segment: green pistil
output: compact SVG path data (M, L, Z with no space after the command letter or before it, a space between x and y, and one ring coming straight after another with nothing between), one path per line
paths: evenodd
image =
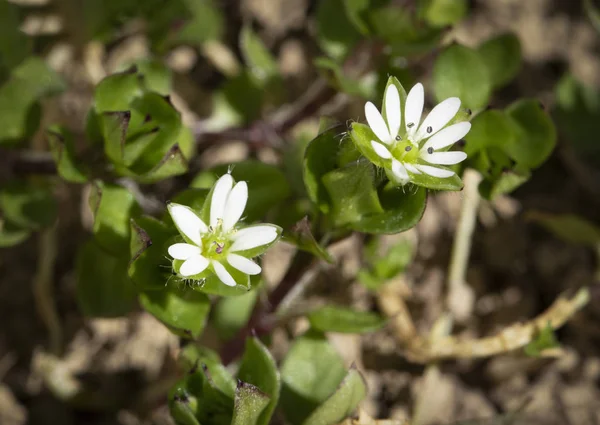
M419 149L415 146L414 146L410 141L406 140L396 144L391 150L392 156L398 160L402 162L416 163L418 159L419 155Z

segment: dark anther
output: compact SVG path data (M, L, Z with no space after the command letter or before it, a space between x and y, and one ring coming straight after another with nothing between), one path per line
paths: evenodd
M466 145L466 141L463 139L462 139L457 142L456 141L456 146L459 147L464 147Z
M223 249L224 245L218 243L216 244L217 246L216 250L215 250L217 254L221 254L223 251Z
M468 115L472 115L472 110L469 108L467 108L466 111Z
M428 154L432 154L434 150L432 147L429 147L427 150Z
M412 150L412 146L406 146L405 149L406 152L410 152Z
M428 134L432 133L433 130L431 126L428 126L426 130Z
M395 138L396 141L401 141L402 139L400 135L397 135Z
M412 128L414 125L414 123L410 122L412 123L408 123L407 126L408 128Z

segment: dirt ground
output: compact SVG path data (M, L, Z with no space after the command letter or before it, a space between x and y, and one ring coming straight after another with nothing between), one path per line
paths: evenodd
M473 337L487 335L515 322L531 319L547 308L564 291L592 286L592 299L589 305L556 333L564 352L557 358L531 358L518 354L506 354L485 360L451 360L430 367L411 362L402 355L392 328L361 336L330 336L349 364L356 361L368 382L370 392L362 407L373 417L399 420L415 417L419 424L499 424L592 425L600 423L600 287L594 253L585 248L565 243L525 218L530 210L577 214L597 221L600 201L590 193L600 189L600 181L581 182L563 156L563 138L550 160L534 173L532 179L509 197L482 205L467 275L476 297L473 312L465 322L455 324L454 334ZM180 342L148 314L138 311L125 318L95 320L83 319L76 306L73 266L77 248L89 235L89 216L82 204L83 193L78 186L59 184L60 218L51 246L57 254L50 271L59 318L51 334L40 316L32 289L41 278L48 246L39 234L17 247L0 251L0 425L86 424L90 425L170 424L163 397L174 371L173 361ZM592 86L600 87L600 38L583 13L578 0L472 0L470 16L450 34L462 43L474 46L491 35L514 30L523 45L524 65L518 77L495 98L493 106L505 105L522 96L538 97L547 108L552 108L554 85L567 69ZM422 222L406 236L418 242L417 256L403 280L413 290L409 305L419 331L429 330L444 308L444 281L462 193L449 193L431 198ZM275 50L291 89L302 93L315 75L307 60L315 53L306 36L306 12L315 5L307 0L244 0L239 9L230 7L231 0L222 0L232 20L250 16L261 24L265 38ZM343 298L360 307L378 309L375 298L352 280L357 266L357 240L351 240L333 249L340 261L338 272L329 271L322 281L325 286L335 281L345 282ZM73 90L59 98L44 118L49 123L57 116L80 128L93 85L71 69L66 72ZM175 83L176 96L187 108L188 120L202 114L198 91L189 91L189 77L180 74ZM205 82L213 78L201 63L206 59L182 50L172 63ZM144 41L131 38L107 53L105 64L118 63L117 55L144 54ZM96 391L91 399L64 402L79 381ZM284 333L274 335L272 351L280 357L289 342ZM336 111L342 121L357 114L362 105L356 102ZM216 153L213 158L231 159L245 152L235 149ZM48 354L54 348L63 352L61 361ZM86 66L93 70L96 63L91 53ZM52 392L44 382L59 382ZM500 415L517 410L516 416L507 418ZM210 328L204 339L211 344ZM273 282L280 271L271 270ZM298 332L304 326L301 321L296 326Z

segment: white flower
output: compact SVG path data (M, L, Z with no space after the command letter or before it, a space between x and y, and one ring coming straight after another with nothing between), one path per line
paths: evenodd
M409 92L404 107L404 122L405 131L401 131L402 117L400 98L397 87L393 84L389 84L384 95L385 119L373 103L369 102L365 103L365 115L369 126L378 139L370 142L371 147L377 156L389 163L392 174L398 183L405 184L411 181L412 176L423 174L439 178L453 177L454 172L444 167L437 167L427 164L442 165L452 165L463 161L467 156L464 152L456 151L452 152L438 151L451 145L463 138L471 128L470 122L462 122L445 127L458 112L461 102L457 97L449 98L436 105L421 123L424 101L424 86L418 82Z
M269 224L254 225L238 230L236 227L245 209L248 197L248 188L246 182L239 182L235 184L231 174L224 174L214 185L210 202L209 226L189 207L173 203L168 205L169 212L177 228L186 241L185 243L175 243L168 248L169 255L180 262L178 273L183 277L203 278L207 271L213 272L224 285L236 286L236 281L228 269L232 268L246 275L255 275L261 273L261 267L247 257L256 255L255 251L261 251L279 237L280 229L276 226Z

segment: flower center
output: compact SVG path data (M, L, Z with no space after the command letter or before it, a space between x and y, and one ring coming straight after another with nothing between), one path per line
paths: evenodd
M203 256L209 259L220 259L225 255L226 255L230 240L230 235L236 231L233 229L225 233L222 228L222 220L220 219L215 227L209 226L208 232L203 235L202 240L203 244L202 251Z
M401 162L407 162L412 163L417 162L418 155L418 148L414 146L412 142L408 140L404 140L404 141L397 143L393 146L391 150L392 156L396 159Z

